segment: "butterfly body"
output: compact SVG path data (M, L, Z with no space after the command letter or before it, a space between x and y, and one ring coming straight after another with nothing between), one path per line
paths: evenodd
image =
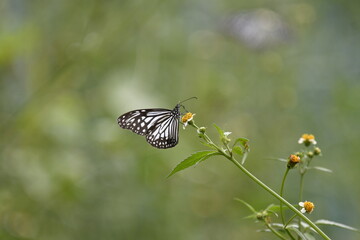
M177 145L179 137L178 136L180 115L180 111L179 109L181 105L177 104L173 110L160 108L148 109L144 109L134 110L126 113L122 115L118 118L118 122L119 126L125 129L128 129L139 135L146 136L146 141L153 146L157 148L164 149L173 147Z

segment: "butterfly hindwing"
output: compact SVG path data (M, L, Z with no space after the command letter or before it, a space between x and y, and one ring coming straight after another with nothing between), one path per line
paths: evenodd
M153 146L159 148L170 148L175 146L178 142L178 138L179 120L174 116L169 117L171 118L162 119L161 121L157 122L157 125L153 126L150 130L146 137L147 142Z
M122 115L118 119L118 123L122 128L130 130L137 134L145 136L148 143L155 147L160 148L170 148L175 146L178 142L179 116L180 118L179 105L175 105L177 106L172 110L166 109L142 109L131 111Z

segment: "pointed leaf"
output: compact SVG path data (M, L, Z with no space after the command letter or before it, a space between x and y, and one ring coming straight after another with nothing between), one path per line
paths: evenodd
M280 216L274 211L270 210L266 211L275 215L276 217Z
M217 149L215 147L210 144L208 144L208 143L204 141L200 141L201 145L202 143L203 145L213 149Z
M241 156L242 154L243 156L243 151L241 147L239 146L234 146L232 150L233 152Z
M219 134L220 138L220 139L224 137L224 130L223 130L218 126L214 123L213 126L214 124L214 126L217 130Z
M243 219L256 219L257 215L258 214L254 213L253 214L243 217Z
M245 151L243 154L242 161L241 159L241 163L243 166L246 160L248 155L248 151Z
M249 142L249 139L243 138L237 138L234 143L233 146L234 146L238 143L240 143L241 146L246 147L248 142Z
M359 232L359 230L353 227L340 223L328 220L322 219L315 221L315 224L324 225L328 225L335 226L349 230Z
M267 159L272 160L284 162L288 162L288 159L280 158L269 158Z
M316 240L316 238L309 232L305 232L304 234L306 238L306 240Z
M265 208L265 211L272 210L279 205L271 204L269 205Z
M178 172L196 164L207 159L208 158L215 155L219 155L220 154L216 151L210 150L206 151L200 151L193 154L178 164L172 171L168 176L169 177Z
M310 167L307 169L313 169L329 173L330 173L334 172L330 169L328 169L323 167L317 166L313 166L315 167Z
M300 238L300 239L304 240L308 240L306 236L301 232L300 232L298 228L294 227L288 227L285 229L291 230L297 234Z
M240 199L236 198L235 199L235 200L241 202L242 203L249 208L252 212L256 214L257 212L251 205L244 201Z
M270 204L265 210L276 212L280 212L280 205L278 205ZM282 206L283 210L285 210L289 208L286 206ZM294 205L295 207L299 205L296 205L298 204Z

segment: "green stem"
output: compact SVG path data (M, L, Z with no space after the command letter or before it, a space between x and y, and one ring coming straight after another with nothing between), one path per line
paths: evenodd
M288 225L289 224L290 224L293 219L298 215L294 214L288 221L284 226L285 229Z
M227 158L233 163L244 173L255 182L265 190L276 198L285 205L303 220L311 226L323 239L330 240L330 238L315 224L297 209L295 207L269 187L257 178L251 173L243 166L237 162L234 158L226 155L223 155Z
M292 235L288 229L286 229L285 220L285 218L283 212L283 204L280 200L280 213L283 225L283 227L284 229L291 239L295 240L295 239ZM287 168L284 175L282 180L280 192L280 196L283 197L284 183L285 185L286 178L289 172L290 168L288 166Z
M304 201L303 198L303 193L304 183L303 185L304 181L304 173L301 173L300 178L300 182L299 197L299 202L303 202ZM298 226L299 230L300 232L302 227L301 222L301 218L299 218Z
M219 152L234 164L246 175L250 178L261 187L276 198L285 205L297 215L312 227L322 238L327 240L331 240L320 228L304 215L302 213L286 200L265 184L260 180L257 178L242 165L238 162L236 160L234 157L227 154L220 148L216 146L208 136L204 133L203 135L205 140L210 144L216 148ZM188 124L193 126L194 128L198 129L200 128L196 126L194 122L191 123L193 124Z
M287 239L283 236L277 231L268 223L266 223L266 225L272 233L273 233L278 237L281 239L285 240Z
M284 175L282 180L280 192L280 196L283 197L283 193L284 185L287 175L290 169L290 168L287 167L287 168ZM280 202L280 213L283 225L285 225L285 220L283 212L283 206L281 200Z

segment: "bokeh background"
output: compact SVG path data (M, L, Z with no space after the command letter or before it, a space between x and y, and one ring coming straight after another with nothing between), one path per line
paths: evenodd
M313 164L333 169L333 174L311 171L306 176L304 197L316 203L316 210L310 215L310 219L328 219L360 228L360 176L359 172L360 72L360 5L358 0L283 1L267 0L238 1L202 0L187 1L145 0L77 0L48 1L1 0L0 8L0 239L174 239L178 240L225 239L276 239L271 234L255 232L263 226L243 217L251 213L233 198L238 197L261 209L277 201L222 158L215 158L166 179L173 167L193 152L204 149L193 129L180 130L180 143L173 149L159 150L148 145L144 138L118 127L116 119L120 114L138 108L172 108L181 100L194 96L199 98L185 103L186 108L195 113L197 125L208 127L209 135L216 137L212 124L217 124L232 133L232 137L248 137L252 148L245 167L277 191L286 166L269 158L285 157L301 148L296 142L303 133L313 133L324 155ZM286 198L297 204L298 174L293 170L286 185ZM359 239L359 234L334 227L322 227L332 239Z

